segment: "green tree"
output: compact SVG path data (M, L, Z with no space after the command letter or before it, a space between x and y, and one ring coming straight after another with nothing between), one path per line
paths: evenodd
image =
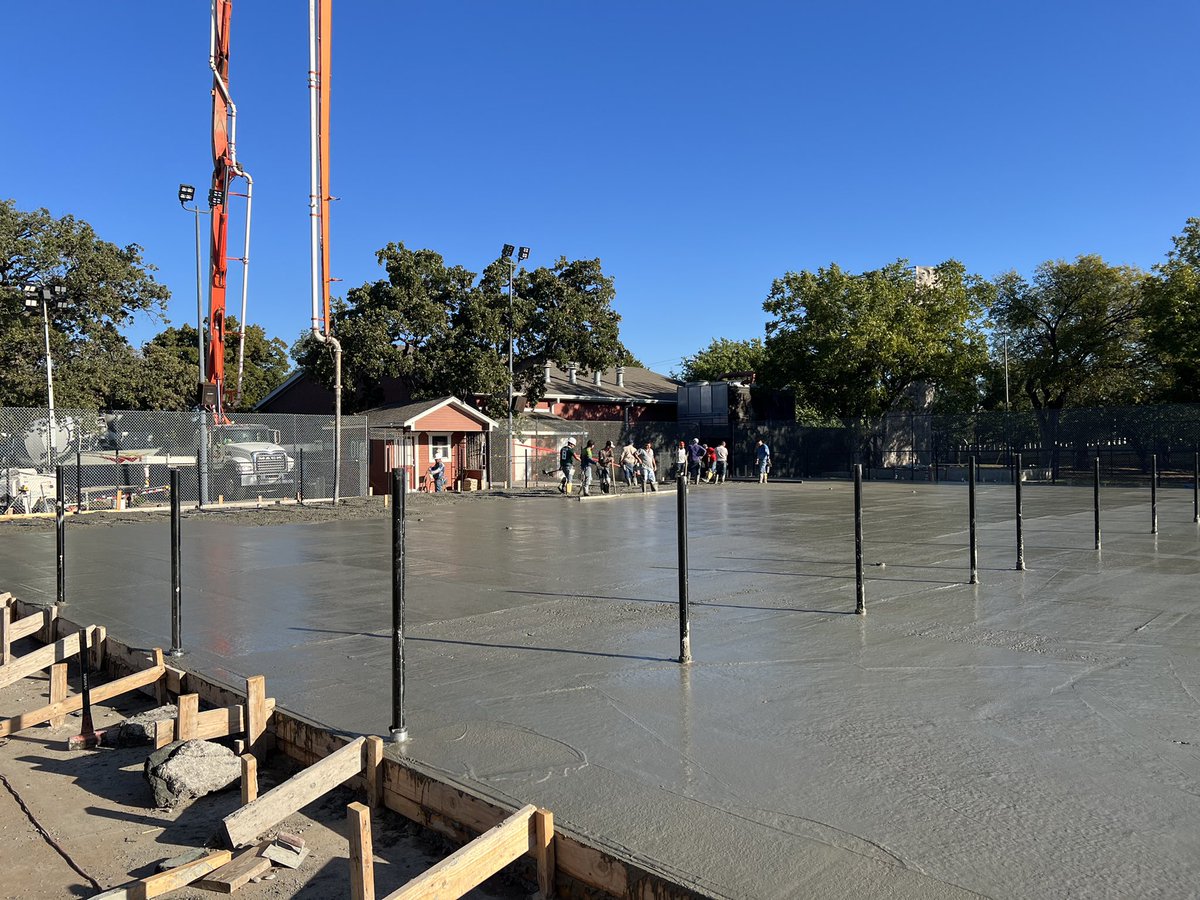
M120 391L122 386L111 382L124 376L131 350L120 330L140 311L161 317L170 291L154 279L155 267L142 260L142 248L133 243L122 248L100 239L90 225L69 215L55 219L45 208L29 212L16 209L14 201L0 201L0 405L32 406L45 404L45 365L41 316L24 314L23 286L65 286L72 308L52 312L51 347L57 373L63 371L66 394L59 402L65 404L72 389L68 374L77 358L93 360L92 376L101 380L100 390ZM103 366L104 356L112 356L111 365Z
M251 409L287 378L290 368L287 343L278 338L269 338L261 325L251 325L246 328L241 401L234 403L237 381L238 332L241 326L235 316L226 316L225 361L228 409ZM161 397L163 405L150 405L142 408L169 409L185 409L194 405L199 371L197 330L188 323L178 327L170 327L156 335L142 347L142 356L148 362L155 361L162 374L158 384L153 383L153 369L148 375L152 382L147 386L151 393Z
M709 381L718 380L730 373L763 372L766 361L766 350L762 338L739 341L716 337L707 347L690 356L684 356L680 372L672 372L672 377L687 381Z
M835 264L811 272L789 273L775 281L763 308L773 317L767 324L765 383L795 390L798 408L852 422L872 418L905 405L912 388L922 382L939 390L969 395L986 364L986 343L981 326L991 288L986 281L967 273L957 260L937 265L931 277L919 284L903 259L881 269L860 274L847 273Z
M507 293L509 262L500 258L489 265L479 277L460 266L448 266L440 255L430 250L410 250L400 243L391 243L376 254L388 277L351 290L344 301L334 304L333 331L343 346L344 403L347 409L362 410L380 402L382 379L406 379L416 400L449 394L487 396L489 412L500 414L507 403L510 302ZM633 360L618 339L619 316L610 308L615 293L611 279L602 274L599 260L567 261L564 257L554 267L514 272L515 296L511 305L511 331L515 344L514 363L516 386L536 398L544 388L540 378L541 363L577 361L585 370ZM332 359L327 347L305 335L292 349L298 364L328 385L333 385Z
M1188 218L1182 234L1173 238L1174 245L1165 262L1154 267L1154 275L1145 281L1145 305L1144 310L1147 346L1157 368L1157 382L1154 388L1155 398L1169 402L1200 402L1200 218Z

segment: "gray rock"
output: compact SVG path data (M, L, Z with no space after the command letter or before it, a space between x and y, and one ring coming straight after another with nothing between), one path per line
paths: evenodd
M110 726L105 729L101 742L103 746L114 747L126 747L139 746L153 743L155 735L155 722L170 719L177 716L178 711L175 705L171 704L158 707L129 718L117 725Z
M145 764L144 773L154 795L155 806L159 808L172 808L185 799L192 799L225 789L239 782L241 771L240 761L233 751L221 745L209 741L191 740L170 744L151 753Z

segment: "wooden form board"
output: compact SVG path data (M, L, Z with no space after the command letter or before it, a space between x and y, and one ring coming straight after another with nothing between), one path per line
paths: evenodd
M224 866L230 861L232 854L226 849L212 852L194 861L161 873L157 873L135 882L94 895L92 900L149 900L190 884Z
M362 773L365 739L360 737L267 792L223 820L223 831L228 845L237 848L247 846L255 841L260 834L303 807L349 779Z
M6 665L0 668L0 687L4 687L24 678L48 668L54 664L65 661L78 655L80 646L78 633L67 635L61 639L22 656L13 659ZM96 626L89 626L89 645Z
M82 709L83 694L76 694L56 703L10 718L0 720L0 737L5 737L31 727ZM162 678L165 668L162 662L162 650L156 649L152 652L155 663L150 668L90 689L91 703L99 703L139 688L153 684Z
M271 861L261 856L262 851L271 843L267 841L245 850L233 858L230 862L195 882L195 887L219 893L232 893L245 885L253 878L266 873L272 866Z
M191 737L181 729L177 729L178 717L155 722L155 747L160 748L176 740L200 739L207 740L239 734L246 731L245 718L245 705L238 704L233 706L199 712L195 715L194 730L190 732ZM265 704L268 720L275 707L275 698L267 698ZM199 698L197 694L180 695L181 702L186 695Z
M533 805L527 805L400 888L386 896L385 900L420 900L433 897L455 898L460 897L527 853L535 850L536 828L534 817L538 811Z
M426 770L416 761L385 758L382 765L382 804L389 809L461 844L503 819L510 811L466 787L449 781L443 775ZM696 892L605 847L601 847L556 828L554 844L558 885L574 882L610 896L632 900L691 900ZM267 736L274 738L280 751L300 764L309 765L343 747L349 739L302 715L275 709ZM172 692L195 691L207 703L220 706L242 703L245 698L232 688L195 673L166 665L164 680ZM141 672L147 651L129 646L110 635L106 645L105 667L110 676ZM40 613L41 608L16 598L11 605L17 617ZM65 618L53 622L55 634L77 632L80 626Z

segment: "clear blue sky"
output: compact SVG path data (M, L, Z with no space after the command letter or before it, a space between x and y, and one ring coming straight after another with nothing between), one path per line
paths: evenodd
M762 302L775 276L836 261L857 272L902 257L927 265L953 256L984 277L1086 252L1147 268L1162 258L1189 215L1200 215L1196 57L1200 4L1193 2L748 2L417 2L341 0L334 7L332 192L333 272L348 287L379 276L373 253L390 240L433 249L477 272L508 242L532 246L531 264L597 256L616 281L623 339L641 361L664 372L715 337L762 336ZM210 163L207 1L46 2L5 8L6 134L0 145L0 196L88 220L108 241L140 243L172 292L172 322L195 321L193 224L174 199L181 180L206 190ZM291 343L308 322L307 3L302 0L237 0L234 10L231 83L239 108L239 156L256 179L250 319ZM142 320L130 333L140 343L159 328Z

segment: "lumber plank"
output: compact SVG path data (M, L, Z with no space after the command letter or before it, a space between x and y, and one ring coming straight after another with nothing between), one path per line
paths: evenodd
M0 668L0 687L4 687L47 668L55 663L66 661L79 653L79 637L77 632L13 660L9 664Z
M103 671L106 649L107 631L104 626L96 625L89 634L89 643L91 654L90 660L92 669L96 671Z
M240 755L241 767L241 802L243 807L258 798L257 760L252 754L246 753Z
M375 890L373 872L373 848L370 809L361 803L353 802L347 805L347 827L349 847L352 900L375 900Z
M68 691L67 663L55 663L50 669L49 699L51 707L66 699ZM58 715L50 718L48 724L53 728L60 728L65 723L65 715Z
M42 622L36 633L43 643L52 643L57 637L57 621L59 617L59 608L55 605L42 610ZM77 633L81 627L74 627L65 630L65 633Z
M246 736L248 751L257 755L263 749L261 739L266 727L265 680L264 676L258 675L247 678L246 683L247 698L246 703Z
M533 816L537 809L532 805L527 805L493 828L387 896L384 900L415 900L437 896L456 897L461 896L531 850L533 842Z
M208 740L239 734L245 730L245 705L238 705L199 712L196 717L195 739ZM172 718L157 723L156 746L161 747L175 740L183 740L187 738L176 737L176 719ZM275 698L266 698L267 721L271 719L276 703Z
M15 641L35 634L44 629L51 618L52 609L44 609L11 622L10 629L11 640Z
M255 841L259 834L345 781L360 774L362 766L362 747L366 738L359 737L336 752L295 775L237 811L223 818L223 831L228 844L233 847L244 847Z
M6 594L5 599L0 605L0 667L7 665L10 661L12 634L12 611L9 606Z
M208 854L202 858L170 870L152 875L132 884L128 889L132 900L147 900L192 883L227 864L233 855L227 850L219 850Z
M180 741L192 740L196 738L197 722L199 711L199 696L193 693L179 696L177 706L178 712L175 730Z
M44 723L55 717L79 711L82 707L82 694L70 696L59 702L6 719L0 719L0 737L5 737L30 727ZM93 704L105 701L128 692L157 682L162 675L162 665L152 667L91 689L90 696ZM161 651L157 652L161 660Z
M372 735L367 737L364 747L364 761L363 765L367 802L368 806L373 809L381 803L382 781L382 763L384 751L383 741L380 737Z
M534 854L537 864L537 879L541 900L551 900L555 895L555 867L554 820L552 811L539 808L534 814L535 835Z
M261 856L262 851L268 846L270 842L263 842L258 845L247 849L233 858L230 862L213 872L196 881L194 886L200 889L229 894L234 892L247 884L253 878L266 873L272 866L271 861Z

